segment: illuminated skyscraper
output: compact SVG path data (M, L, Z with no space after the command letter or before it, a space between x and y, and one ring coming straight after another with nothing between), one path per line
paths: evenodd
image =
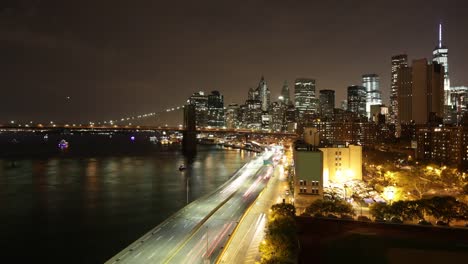
M225 123L224 122L224 100L223 95L221 95L219 91L212 91L208 96L208 125L214 127L223 127Z
M399 110L398 103L398 87L397 83L398 79L398 70L403 67L407 67L408 65L408 59L406 54L399 54L401 55L392 56L391 61L392 65L391 76L391 80L390 103L390 111L389 122L395 125L398 119L399 112L397 111Z
M208 98L203 91L202 91L194 93L192 96L189 97L188 102L190 105L194 105L195 114L196 126L198 126L203 127L207 125L208 121Z
M347 102L348 100L347 110L356 113L361 116L367 116L366 109L366 102L367 94L366 89L364 86L354 85L353 86L349 86L347 90Z
M259 96L259 100L262 102L261 107L262 111L268 111L268 109L270 105L270 91L267 86L266 82L263 76L262 76L259 84L257 88L257 93Z
M227 128L230 129L239 128L240 124L238 116L239 116L239 105L237 104L229 104L226 110L225 117L225 123Z
M298 112L299 122L301 122L306 112L315 113L317 112L317 105L314 105L314 99L316 99L315 90L315 79L296 79L295 84L295 88L294 92L295 98L295 106Z
M379 76L376 74L367 74L362 76L362 86L366 87L367 96L366 99L366 113L368 118L372 117L371 116L371 105L380 105L382 104L381 93L379 85L380 81Z
M450 96L450 81L449 77L448 56L448 48L442 44L442 24L439 24L439 33L438 44L433 51L433 61L436 62L444 67L444 105L452 105L451 99Z

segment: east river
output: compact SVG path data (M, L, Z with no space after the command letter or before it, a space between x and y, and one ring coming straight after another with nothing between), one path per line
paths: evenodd
M188 203L213 190L224 182L255 154L238 150L228 150L213 146L201 146L196 156L187 160L177 147L154 147L143 154L135 155L131 154L119 155L112 153L96 155L67 155L21 158L4 158L0 160L0 263L102 263L127 246L149 230L183 207ZM182 172L178 170L180 164L186 164L187 169Z

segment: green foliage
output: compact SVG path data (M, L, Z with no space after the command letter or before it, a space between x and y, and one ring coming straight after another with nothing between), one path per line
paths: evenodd
M275 204L271 207L272 213L271 211L271 216L274 220L275 219L278 217L289 217L293 218L295 216L296 212L295 208L292 204L282 203L278 203L280 204Z
M260 250L262 257L261 263L293 263L297 249L297 235L295 219L295 209L294 205L281 203L282 204L276 204L272 206L268 224L265 233L264 241L260 245Z
M442 219L448 223L454 219L461 220L468 220L468 205L456 200L454 197L448 196L442 197L434 197L430 199L424 199L413 201L398 201L390 205L382 203L376 203L370 206L370 214L377 219L388 219L395 217L405 220L424 219L424 212L438 219Z
M436 218L441 219L449 223L452 219L464 220L466 219L467 211L467 205L458 201L452 196L445 196L441 197L434 197L430 199L424 199L424 206L428 214L433 216Z
M305 212L309 215L321 215L336 214L341 216L348 215L355 215L355 213L351 205L348 203L344 201L338 200L324 200L318 199L320 200L316 200L307 207Z
M391 214L391 210L390 206L384 203L375 203L370 206L369 212L374 218L379 219L383 219L390 218Z

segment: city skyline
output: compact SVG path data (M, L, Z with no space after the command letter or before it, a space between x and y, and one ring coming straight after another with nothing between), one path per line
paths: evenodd
M345 3L341 11L336 11L337 1L323 4L296 3L289 5L259 1L235 7L229 4L222 6L205 3L194 6L188 5L182 6L140 3L124 9L117 3L110 7L84 3L82 7L60 2L43 3L32 1L20 1L0 7L0 14L2 39L2 70L5 74L0 83L4 90L0 112L0 118L3 122L13 119L58 119L74 121L103 120L129 114L145 113L179 104L195 92L218 90L224 95L226 105L243 102L249 87L255 87L260 76L264 75L271 93L271 101L277 100L285 80L290 84L300 77L316 79L316 91L328 89L336 91L336 103L345 99L347 86L359 83L363 74L376 72L379 76L383 103L389 106L389 97L391 70L391 56L403 53L409 54L408 60L430 58L433 48L438 45L438 24L443 23L443 42L450 50L450 75L452 87L468 84L468 76L464 76L468 59L463 47L468 46L468 40L462 33L468 21L463 15L468 5L460 1L451 1L432 7L435 1L416 1L408 4L401 2L389 4L363 1L358 4ZM413 11L421 9L415 16L420 19L396 21L392 18L378 16L403 7L408 11L401 14L402 18L412 16ZM320 10L313 17L306 10ZM324 18L328 15L336 18L334 22ZM178 91L169 97L165 91ZM362 38L370 33L376 38ZM104 10L108 21L101 19ZM125 17L131 15L133 20L128 22Z

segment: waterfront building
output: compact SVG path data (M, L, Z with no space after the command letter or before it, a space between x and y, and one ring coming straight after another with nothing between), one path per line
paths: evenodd
M354 112L361 116L367 116L366 110L366 106L367 94L365 86L353 85L348 87L347 92L347 99L348 105L347 107L348 111Z
M335 101L335 91L333 90L321 90L319 91L320 95L320 113L322 117L325 117L330 119L333 118L334 113Z
M226 111L225 120L226 127L229 129L235 129L240 128L239 112L241 112L239 110L240 108L238 104L229 104L227 107Z
M245 113L244 111L245 117L245 126L243 127L250 129L258 130L262 128L262 117L263 113L262 108L262 102L259 100L248 100L246 101L246 105L247 107Z
M271 130L274 132L279 132L283 131L284 126L285 122L285 113L286 107L287 106L282 103L278 102L273 102L270 106L270 111L269 111L271 118Z
M194 105L195 110L196 122L196 126L200 127L204 127L208 125L208 96L202 91L193 94L193 95L189 97L188 102L190 105Z
M224 119L224 99L222 94L218 91L212 91L208 96L208 121L207 119L208 126L215 127L223 127L225 126Z
M290 104L286 107L285 112L285 122L283 130L289 132L293 133L296 132L297 126L297 111L294 105Z

